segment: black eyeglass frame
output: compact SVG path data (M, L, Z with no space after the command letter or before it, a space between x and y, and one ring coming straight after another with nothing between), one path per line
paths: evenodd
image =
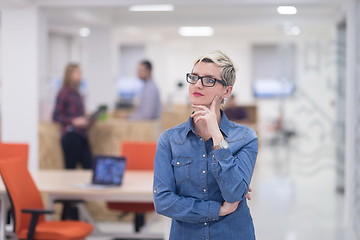
M186 76L186 80L189 84L193 84L194 85L199 80L201 80L202 85L205 87L212 87L214 86L216 82L218 82L224 86L227 86L227 84L224 80L220 80L212 77L206 76L202 76L202 77L192 73L187 73ZM215 80L213 84L213 85L210 86L204 85L203 78L208 78L213 79ZM198 78L196 82L189 82L189 76L196 76Z

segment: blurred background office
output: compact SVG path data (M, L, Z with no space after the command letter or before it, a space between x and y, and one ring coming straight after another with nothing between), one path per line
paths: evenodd
M278 0L271 1L261 0L184 1L98 0L89 1L75 0L0 0L0 92L1 140L30 142L29 168L33 170L49 168L61 168L61 151L58 145L49 145L50 140L58 138L59 129L50 121L57 92L60 88L63 70L68 62L78 62L82 67L84 77L80 90L89 114L102 105L107 105L107 115L88 133L93 153L117 154L118 139L155 140L161 131L188 118L188 104L185 74L190 71L194 57L219 48L229 54L238 69L237 80L234 90L236 104L246 110L247 119L238 121L254 128L258 132L260 149L252 184L253 198L250 203L258 239L275 240L310 240L319 238L349 240L360 239L360 150L360 111L356 104L360 102L360 0L298 0L294 1ZM133 111L133 105L140 95L143 83L136 77L136 69L141 59L150 59L154 65L152 76L159 90L162 107L161 120L130 123L122 118ZM100 143L105 141L113 141L105 146ZM48 157L50 152L60 154Z

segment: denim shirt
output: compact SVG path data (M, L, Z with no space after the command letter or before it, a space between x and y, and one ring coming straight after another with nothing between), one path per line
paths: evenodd
M229 121L223 112L220 124L220 129L224 137L229 143L229 148L225 149L213 150L213 143L211 138L205 142L195 132L192 117L186 122L170 129L161 134L156 151L154 171L154 186L153 193L155 208L158 213L172 218L170 240L255 240L254 227L245 196L247 194L254 168L258 149L258 141L255 131L248 127ZM226 216L218 217L220 206L224 201L231 202L240 201L237 210Z

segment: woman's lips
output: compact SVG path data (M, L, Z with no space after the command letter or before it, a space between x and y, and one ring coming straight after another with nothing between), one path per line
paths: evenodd
M204 96L204 95L198 92L194 92L193 95L196 97Z

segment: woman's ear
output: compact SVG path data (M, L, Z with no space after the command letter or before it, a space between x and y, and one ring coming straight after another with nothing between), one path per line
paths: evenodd
M223 96L222 95L222 99L229 98L232 92L233 86L227 86L225 90L225 92Z

